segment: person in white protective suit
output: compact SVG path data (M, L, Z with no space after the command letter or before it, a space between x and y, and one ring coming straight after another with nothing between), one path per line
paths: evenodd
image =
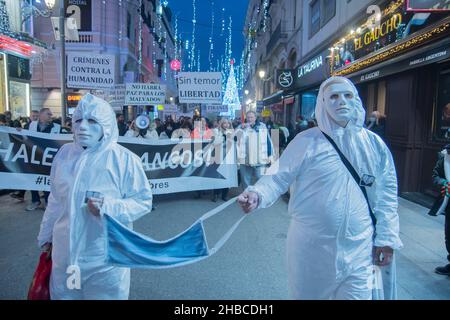
M50 291L51 299L128 299L130 283L130 269L104 265L106 243L103 216L106 213L131 228L134 221L152 210L152 193L140 159L130 151L117 144L118 130L113 110L107 102L88 93L80 101L73 114L74 142L66 144L60 149L54 159L51 170L51 192L47 208L43 217L38 238L39 245L44 248L52 245L52 269L50 283ZM96 192L95 197L91 197L92 192Z
M399 235L399 228L396 172L391 154L381 138L363 127L365 112L355 87L347 78L333 77L324 82L320 87L315 113L319 126L302 132L295 137L280 158L256 184L247 188L237 199L246 214L257 208L267 208L291 187L288 211L292 217L287 238L288 278L291 296L295 299L372 299L371 280L374 263L380 266L389 265L393 258L393 250L403 247ZM367 190L369 201L377 221L375 234L367 202L359 186L342 161L337 152L321 131L329 135L361 177L365 174L375 177L375 182Z

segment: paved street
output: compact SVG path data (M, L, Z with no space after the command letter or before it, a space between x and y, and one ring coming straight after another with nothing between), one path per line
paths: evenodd
M281 199L270 209L261 211L246 218L230 239L220 251L212 257L198 263L182 267L162 270L132 270L131 299L288 299L285 254L285 242L289 219L287 212L287 203ZM443 217L434 218L426 215L427 209L400 198L401 234L405 247L397 256L399 289L399 299L450 299L450 278L434 274L433 270L438 265L445 263L446 252L444 246ZM43 211L25 212L25 203L18 203L8 196L0 196L0 299L24 299L38 258L39 251L35 241ZM192 192L173 196L164 196L157 199L157 210L135 222L135 229L156 239L161 240L171 237L188 227L203 213L219 205L210 201L210 195L205 195L201 200L193 200ZM235 204L205 223L206 232L210 246L242 215Z

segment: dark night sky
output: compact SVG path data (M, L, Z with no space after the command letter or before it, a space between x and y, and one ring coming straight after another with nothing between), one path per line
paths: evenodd
M196 48L200 49L201 55L201 71L208 71L209 65L208 57L209 49L209 38L211 31L211 15L212 7L211 3L214 2L214 34L213 38L214 44L214 55L213 66L218 65L216 60L221 54L225 54L225 41L229 34L228 30L229 16L232 16L232 56L238 65L244 45L244 37L242 33L248 2L248 0L196 0L196 30L195 37ZM192 36L192 23L193 11L192 0L169 0L169 6L173 15L172 23L175 24L175 16L178 15L178 30L182 32L182 38L191 42ZM222 26L222 16L225 18L225 25L223 37L220 37ZM183 62L186 63L187 56L185 53ZM225 8L224 16L222 13L222 8Z

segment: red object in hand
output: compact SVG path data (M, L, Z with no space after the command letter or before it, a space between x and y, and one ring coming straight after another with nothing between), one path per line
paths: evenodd
M41 253L38 265L34 274L28 293L28 300L50 300L49 286L52 264L51 255L51 251L46 251Z
M441 193L443 196L448 195L446 196L450 195L450 183L445 184L447 185L441 187Z

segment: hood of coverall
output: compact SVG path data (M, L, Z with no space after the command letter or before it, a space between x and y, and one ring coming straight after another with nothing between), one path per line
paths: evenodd
M363 107L362 102L359 96L358 92L356 88L352 82L346 78L342 77L331 77L322 83L320 87L318 96L316 104L315 113L318 125L320 130L330 135L334 132L342 130L352 130L359 131L363 126L365 118L365 111ZM356 98L355 108L351 117L351 119L345 128L343 128L334 121L329 114L326 109L325 94L325 88L334 83L346 84L350 86L354 94L355 100Z
M115 114L109 103L102 99L88 93L80 100L73 114L72 121L72 127L75 128L75 122L80 119L84 118L96 120L98 124L100 124L103 130L103 137L100 145L97 149L109 145L110 143L117 142L119 135ZM78 144L76 137L74 133L74 142Z

